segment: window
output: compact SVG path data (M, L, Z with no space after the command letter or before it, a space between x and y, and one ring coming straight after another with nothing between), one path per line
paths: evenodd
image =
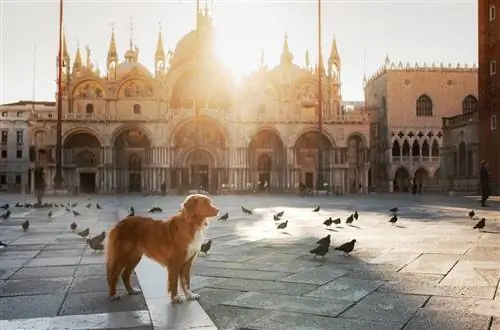
M496 9L495 5L490 5L489 8L489 21L491 22L495 20L496 18Z
M477 110L477 99L472 95L467 95L469 96L465 97L462 103L462 113L464 114L474 112Z
M139 104L135 104L133 107L133 110L134 114L140 114L141 112L141 106Z
M21 118L22 116L22 112L17 112L16 116L18 117L16 118Z
M48 118L52 118L52 114L48 114Z
M16 150L16 158L17 158L19 159L23 157L23 151L21 150Z
M15 178L15 184L21 184L22 182L22 176L20 175L16 175Z
M16 131L16 144L19 145L23 145L24 140L23 135L23 131Z
M416 116L419 117L426 117L433 116L433 107L432 100L426 95L422 95L417 99L416 104Z
M496 75L496 62L497 61L494 60L490 61L489 69L490 71L490 75Z
M1 132L1 143L2 145L6 145L8 142L8 131L5 130Z
M90 103L86 105L86 115L90 115L93 114L94 110L94 108L93 104Z
M7 112L2 112L1 115L3 117L7 117Z
M0 176L0 185L5 185L7 183L6 176L7 175L3 174L1 175Z
M492 132L493 130L494 132L497 128L497 118L496 114L492 114L494 115L491 115L490 124Z
M7 157L7 150L3 149L5 150L1 150L1 157L2 159L6 159Z

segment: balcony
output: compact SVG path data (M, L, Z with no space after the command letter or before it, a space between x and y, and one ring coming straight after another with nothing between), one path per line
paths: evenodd
M477 123L479 119L479 113L477 111L469 113L463 114L462 114L451 117L446 117L442 118L442 123L443 129L451 129L453 128L467 125L471 123Z

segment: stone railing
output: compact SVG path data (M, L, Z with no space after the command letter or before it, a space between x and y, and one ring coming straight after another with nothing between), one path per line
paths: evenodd
M479 114L476 110L475 112L467 113L454 116L450 117L446 117L442 118L442 124L443 128L452 128L466 125L472 122L477 122L479 119Z

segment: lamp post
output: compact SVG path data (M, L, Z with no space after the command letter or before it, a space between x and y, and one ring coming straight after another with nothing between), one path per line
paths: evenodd
M58 89L57 96L57 111L56 154L56 171L54 179L54 189L58 190L62 189L63 185L62 168L62 136L62 82L63 60L63 0L60 0L59 5L59 45L58 68L58 72L57 85Z
M318 144L318 166L317 185L317 189L321 189L323 185L323 175L322 170L323 164L323 96L322 75L322 71L323 67L322 58L321 51L322 53L322 19L321 0L318 0L317 6L318 24L317 28L318 44L318 131L319 135Z

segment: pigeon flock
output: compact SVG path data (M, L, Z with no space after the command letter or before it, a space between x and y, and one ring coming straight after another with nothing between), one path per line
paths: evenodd
M20 208L51 208L47 214L48 219L53 217L53 209L58 208L64 208L66 212L71 212L75 218L82 214L74 209L78 206L78 202L64 204L60 203L46 203L39 205L28 203L22 204L18 202L13 207ZM94 251L104 251L104 244L103 244L106 234L104 231L100 234L91 238L87 238L90 234L90 228L87 228L81 231L77 232L77 222L72 222L69 227L72 232L76 232L77 235L83 238L86 238L87 245ZM3 220L8 220L12 214L9 203L0 206L5 212L0 217ZM26 220L21 223L21 229L25 232L29 230L30 226L29 220ZM101 205L97 202L95 205L96 209L100 210L102 209ZM0 246L5 247L9 247L6 243L0 241ZM92 207L92 203L90 202L84 206L88 209Z

